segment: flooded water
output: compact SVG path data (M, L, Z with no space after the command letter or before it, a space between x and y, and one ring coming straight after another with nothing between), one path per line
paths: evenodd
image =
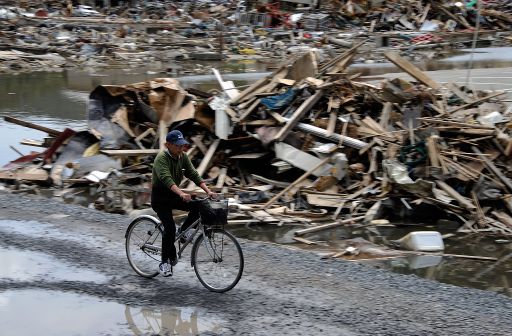
M43 253L9 248L8 249L0 247L0 280L28 281L43 280L48 282L63 281L82 281L98 283L103 283L109 279L98 272L81 267L75 266Z
M478 260L458 257L431 255L410 255L391 258L385 256L381 259L358 261L366 264L404 274L413 274L425 278L464 287L469 287L493 291L512 297L512 239L500 239L478 235L473 236L464 234L444 238L445 254L475 256L493 258L497 260ZM335 251L340 251L340 244L348 240L363 238L370 243L394 249L392 242L401 238L413 231L438 231L443 234L454 233L459 224L444 221L434 225L405 224L395 225L375 226L364 228L341 227L308 235L306 238L326 245L307 245L293 241L294 231L304 228L300 226L292 227L288 226L264 225L256 224L236 226L230 226L229 230L239 237L253 240L275 242L281 244L295 246L320 253Z
M74 71L12 75L0 75L0 141L0 166L20 156L8 146L13 146L24 154L28 154L31 150L41 151L41 148L18 145L25 138L40 140L46 135L42 132L5 122L3 116L12 116L58 130L68 127L78 130L86 128L86 106L89 93L98 85L111 84L124 84L148 80L155 77L170 77L166 74L156 74L137 69L114 69L100 74ZM496 291L511 296L509 285L512 281L511 243L498 243L491 238L467 237L445 239L446 253L486 256L497 258L496 262L457 258L414 256L369 262L373 265L402 273L413 273L419 276L459 285ZM472 70L472 85L481 89L512 89L512 48L479 48L472 61L476 69ZM420 229L407 227L379 227L378 232L343 229L333 230L310 238L332 242L357 236L362 236L375 243L388 244L390 240L400 238L408 232ZM471 60L468 54L456 54L445 59L425 63L421 67L426 70L455 69L432 72L428 74L440 82L453 81L464 84L466 79L468 65ZM283 244L295 244L303 248L312 248L293 241L294 227L249 225L232 229L240 237ZM265 67L252 60L221 65L225 80L234 80L236 85L243 85L256 80L267 74ZM212 75L200 76L185 76L180 80L183 87L192 87L204 90L220 89ZM0 221L0 229L25 230L37 235L41 233L59 235L66 234L53 230L50 226L40 227L35 224L16 225ZM350 71L362 71L366 74L380 74L398 71L393 65L378 63L351 66ZM7 259L14 261L13 252L3 251ZM45 256L41 256L41 268L49 261ZM21 276L36 276L30 274Z
M0 293L0 323L2 336L39 335L65 336L74 335L196 335L208 332L220 334L225 330L222 326L224 322L220 319L209 316L205 310L192 307L158 307L154 308L127 306L115 302L103 300L87 295L54 291L32 290L13 290Z

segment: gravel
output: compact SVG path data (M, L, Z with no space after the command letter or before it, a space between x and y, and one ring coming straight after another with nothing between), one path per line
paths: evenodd
M503 294L443 284L410 275L403 275L341 260L323 260L311 252L292 249L269 243L254 242L240 239L246 262L243 278L234 289L224 294L211 293L201 286L189 264L187 255L180 263L173 277L148 279L137 276L127 263L124 250L124 233L130 221L126 215L110 214L37 196L0 192L0 246L45 253L57 258L103 274L108 280L102 283L87 281L19 281L0 278L0 290L21 289L48 289L74 293L84 293L123 304L155 307L196 306L224 320L222 335L466 335L512 335L512 300Z

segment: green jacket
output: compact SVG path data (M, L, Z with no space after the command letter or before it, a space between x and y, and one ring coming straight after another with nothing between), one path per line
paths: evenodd
M197 185L199 185L203 180L195 169L186 153L183 153L179 158L172 157L168 151L161 151L156 157L153 164L152 177L152 202L177 197L177 195L169 189L175 183L178 187L184 178L182 177L187 177Z

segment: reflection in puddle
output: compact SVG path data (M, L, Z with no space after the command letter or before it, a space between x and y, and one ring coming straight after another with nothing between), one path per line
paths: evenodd
M205 318L206 313L202 313L195 309L188 307L164 308L159 308L153 309L144 307L142 308L126 306L125 314L130 330L136 335L197 335L207 331L217 333L222 333L227 331L221 324L221 320L210 318Z
M0 279L7 279L19 281L30 281L40 279L47 281L83 281L101 283L105 282L109 279L101 274L92 270L77 267L61 261L49 255L42 253L30 251L23 251L15 249L5 249L0 246Z
M445 248L444 253L449 254L497 258L497 261L427 255L409 255L401 257L390 258L385 255L377 255L367 258L382 257L378 260L359 261L365 264L387 269L397 273L412 274L425 278L459 286L481 289L498 292L512 297L512 240L502 240L482 235L457 235L444 239ZM297 226L280 226L265 224L255 224L240 226L230 226L229 230L237 236L245 239L274 242L289 245L293 245L302 249L314 251L320 253L331 252L349 240L363 238L367 241L378 245L393 248L391 242L400 238L413 231L438 230L443 234L455 232L459 224L447 221L442 221L437 224L427 225L413 225L409 223L397 223L397 225L379 225L361 228L353 227L341 227L334 229L310 234L305 238L318 242L318 245L307 245L293 241L294 231L303 227Z
M495 261L472 260L466 259L435 256L409 256L406 258L399 258L388 260L382 260L366 261L365 263L373 266L390 270L397 273L406 274L413 274L424 278L433 280L458 286L475 288L497 292L512 297L512 272L509 271L512 264L512 252Z
M103 300L90 296L50 291L31 290L0 292L0 323L3 336L40 335L66 336L71 335L196 335L207 332L220 333L227 330L220 325L223 321L213 318L205 318L206 314L190 307L180 308L161 308L153 309L124 306L117 303ZM27 316L31 318L27 324Z

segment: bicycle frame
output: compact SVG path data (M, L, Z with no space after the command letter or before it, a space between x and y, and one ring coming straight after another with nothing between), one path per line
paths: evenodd
M182 244L180 248L177 252L178 258L180 258L185 249L194 239L197 233L204 227L200 219L197 219L191 226L184 231L177 235L174 242L175 243L180 240L180 238L184 237L185 233L193 230L192 236L186 242ZM156 252L161 253L162 247L150 243L146 243L141 247L145 250L152 252ZM154 221L158 223L163 233L164 228L160 220L154 216L146 215L140 216ZM193 267L193 261L192 264ZM204 234L204 229L203 232Z

